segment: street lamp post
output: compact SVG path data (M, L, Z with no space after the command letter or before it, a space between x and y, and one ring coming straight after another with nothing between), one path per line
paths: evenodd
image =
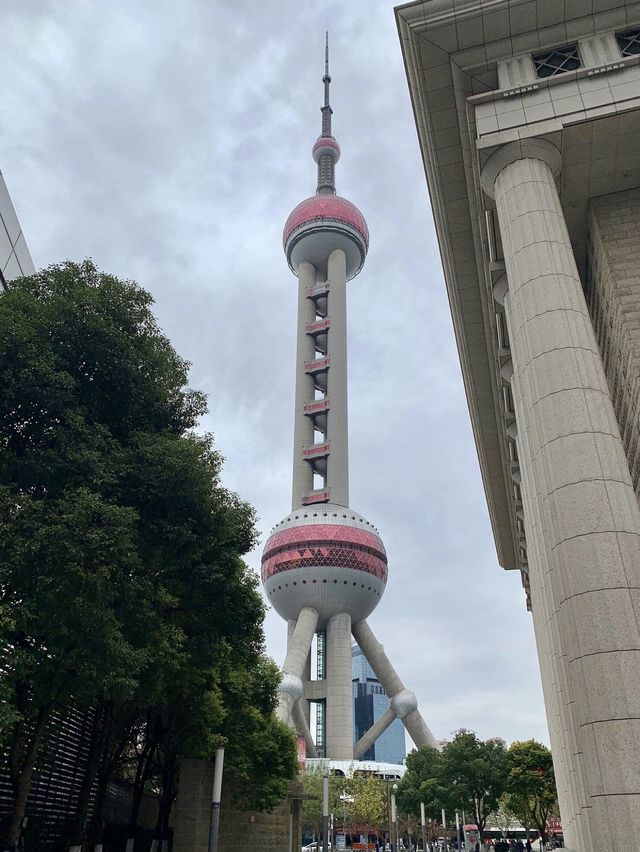
M216 749L211 807L209 836L208 847L209 852L217 852L219 829L221 796L224 756L224 748L221 747Z
M328 775L323 775L323 815L322 820L323 842L323 852L329 852L329 841L328 837L329 831L329 780Z
M392 832L392 852L397 852L397 820L396 797L398 787L397 783L394 783L392 788L391 801L391 810Z
M420 807L421 822L422 844L423 848L423 852L427 852L426 824L425 813L425 807L423 802L421 802Z

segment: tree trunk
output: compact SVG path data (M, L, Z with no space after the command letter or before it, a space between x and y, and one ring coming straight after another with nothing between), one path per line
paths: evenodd
M103 749L103 738L106 709L104 704L99 704L94 713L93 723L88 758L80 789L70 840L71 845L70 852L74 851L74 847L82 847L85 837L85 825L90 796L98 768L99 756Z
M15 847L19 842L22 830L22 825L26 810L27 802L31 786L33 770L42 736L50 712L48 707L41 707L38 712L35 723L24 758L18 771L15 772L13 809L7 835L7 841L9 845ZM17 768L17 754L15 757L14 772Z
M161 797L159 803L158 816L155 833L158 841L164 841L169 839L169 829L171 809L175 798L176 786L176 779L178 768L177 754L171 750L165 757L162 772L162 788Z
M109 782L130 739L131 729L133 722L129 721L118 730L112 708L107 714L103 739L103 749L97 772L98 778L92 824L91 841L94 846L94 852L101 852L104 840L105 819L104 812Z
M146 783L152 773L154 757L158 743L158 730L161 723L157 716L152 719L150 713L148 714L144 748L139 758L133 790L131 813L130 817L126 852L132 852L137 827L140 808Z

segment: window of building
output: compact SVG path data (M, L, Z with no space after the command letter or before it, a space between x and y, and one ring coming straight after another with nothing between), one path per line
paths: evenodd
M539 78L544 78L553 76L580 68L582 65L577 45L566 46L533 56L536 73Z
M631 56L640 54L640 28L616 34L616 39L620 48L621 52L623 56Z

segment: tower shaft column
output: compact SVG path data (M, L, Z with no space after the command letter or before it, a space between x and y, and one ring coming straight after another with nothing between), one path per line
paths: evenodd
M331 448L327 463L327 487L331 494L331 502L343 506L349 506L348 433L347 349L346 261L345 252L339 249L331 253L328 260L327 278L330 283L328 303L329 316L331 323L328 339L331 364L328 374L328 396L331 402L331 406L328 416L328 428L327 435Z
M303 497L313 490L313 468L303 457L303 449L313 444L314 429L312 421L304 412L305 403L314 400L314 385L313 378L305 372L305 363L313 361L315 352L313 338L305 332L306 325L315 321L315 310L313 300L307 297L307 289L315 287L317 275L315 267L311 263L303 262L299 265L297 336L296 375L295 398L293 475L292 494L292 509L297 509L303 504Z
M353 719L351 645L351 618L349 614L343 613L334 616L328 620L326 633L327 637L327 688L326 711L327 739L327 757L338 760L353 758Z

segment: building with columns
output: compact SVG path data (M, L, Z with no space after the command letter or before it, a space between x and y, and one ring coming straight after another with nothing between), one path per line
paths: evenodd
M435 221L472 425L500 564L520 574L536 637L566 845L577 852L620 851L637 848L640 825L640 445L638 414L640 369L640 2L627 0L422 0L396 8L396 18Z
M304 739L308 756L350 761L361 759L397 717L401 720L417 746L437 744L418 709L415 695L406 689L368 624L367 617L379 603L387 584L388 564L385 548L375 526L349 506L347 386L347 282L361 272L370 240L366 221L355 205L335 193L335 168L341 150L331 131L332 112L329 99L328 45L325 51L324 98L321 134L311 149L317 168L317 192L296 206L284 224L283 243L289 267L297 278L298 304L292 503L291 512L271 531L262 556L262 580L267 600L288 624L288 643L279 695L278 716ZM389 707L353 745L352 635L356 641L390 700Z

